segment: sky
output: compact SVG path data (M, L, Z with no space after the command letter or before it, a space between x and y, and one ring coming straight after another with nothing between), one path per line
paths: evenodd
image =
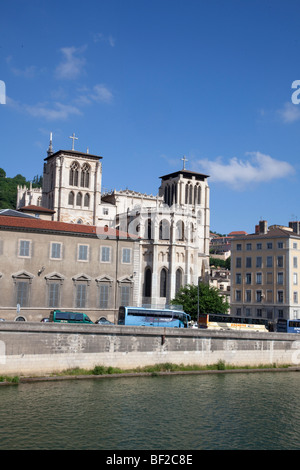
M187 156L186 169L209 175L210 197L210 230L225 234L239 230L253 233L256 224L263 219L270 224L288 225L289 221L300 219L299 197L300 169L300 4L298 0L139 0L0 0L0 166L10 178L20 173L29 180L42 173L51 131L53 136L53 151L72 149L72 133L76 134L75 150L102 156L103 169L102 186L104 190L129 189L156 196L163 175L182 169L182 157Z

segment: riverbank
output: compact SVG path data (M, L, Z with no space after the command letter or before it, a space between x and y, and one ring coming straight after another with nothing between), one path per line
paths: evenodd
M278 372L300 372L300 366L280 365L272 364L256 367L247 366L243 367L235 367L230 365L226 365L223 361L219 361L217 364L204 367L200 367L196 365L187 366L172 364L158 364L153 366L149 366L132 370L124 370L112 367L97 366L91 370L75 369L62 371L56 374L41 376L16 376L12 377L8 376L0 376L0 385L17 385L21 383L29 383L45 381L74 380L110 378L135 377L147 377L181 375L189 375L236 373Z

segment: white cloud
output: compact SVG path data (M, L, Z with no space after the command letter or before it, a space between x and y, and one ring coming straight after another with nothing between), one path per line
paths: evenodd
M85 58L82 55L85 50L86 50L86 46L78 48L74 47L66 47L59 49L63 55L63 59L61 63L56 67L55 74L56 78L63 79L75 79L79 77L83 72L83 68L86 62Z
M113 96L111 92L105 85L101 84L98 84L93 87L93 94L92 92L91 97L94 101L101 102L105 102L107 103L112 101Z
M70 105L66 105L57 101L52 107L47 105L49 103L43 104L39 104L31 106L27 105L25 106L25 110L31 115L35 117L42 117L48 120L65 120L73 115L81 115L80 111L77 107Z
M294 169L288 162L277 160L268 155L263 154L259 152L249 152L245 154L249 158L246 160L239 159L235 157L226 162L220 157L213 161L206 159L199 160L198 164L202 167L204 172L210 175L213 181L225 183L230 185L235 189L241 189L247 187L247 185L252 184L271 181L275 179L286 177L294 173Z
M282 109L278 111L284 123L291 123L296 121L300 119L300 106L287 102L285 104Z
M7 97L7 105L15 109L19 112L24 112L34 117L43 118L50 120L65 120L74 115L81 115L81 111L77 107L70 105L66 105L60 102L54 102L51 106L48 102L42 103L37 103L36 105L32 105L22 104L15 100L11 98Z
M26 66L23 68L19 68L14 66L13 63L13 59L11 55L6 58L6 62L10 70L15 76L23 78L30 79L37 77L37 76L46 72L46 68L45 67L41 68L38 68L38 67L34 65Z
M86 105L90 104L94 102L101 103L108 103L112 102L113 98L113 93L103 84L97 84L91 89L86 87L82 87L79 91L80 92L79 96L75 99L76 103L82 105Z
M111 34L107 36L106 36L102 33L94 33L93 35L93 39L95 43L101 42L105 42L109 44L112 47L116 46L115 45L115 39Z

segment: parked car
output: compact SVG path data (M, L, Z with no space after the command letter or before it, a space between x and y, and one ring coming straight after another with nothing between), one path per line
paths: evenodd
M26 321L26 318L22 316L19 316L15 318L15 321Z
M113 325L115 324L109 321L104 317L99 318L98 321L97 319L95 323L97 324L108 325Z
M0 317L0 321L5 321L5 319L1 318Z
M48 317L44 317L46 318L43 318L39 321L42 322L49 322L50 321Z

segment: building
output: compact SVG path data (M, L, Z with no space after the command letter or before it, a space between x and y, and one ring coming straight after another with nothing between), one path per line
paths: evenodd
M266 221L260 221L256 228L255 233L232 240L231 279L231 314L235 314L253 317L260 317L275 321L279 318L300 318L300 237L299 233L293 231L291 222L289 227L273 225L268 228Z
M121 300L138 306L145 305L164 307L172 300L180 287L188 283L195 284L200 280L208 282L209 270L209 188L206 175L184 169L160 177L161 181L157 196L129 190L102 192L102 157L72 150L61 150L53 153L51 137L43 172L43 187L40 193L19 187L17 209L27 215L32 214L41 219L52 217L48 230L56 235L55 242L69 249L74 240L72 226L76 227L77 237L86 237L85 230L91 230L88 237L93 240L88 248L89 262L84 264L85 270L81 270L83 263L73 264L72 268L63 262L58 273L66 280L74 282L74 277L83 273L92 286L94 281L106 275L113 292L109 297L108 306L115 315ZM45 267L49 265L49 252L52 241L42 230L39 240L41 242L39 264ZM111 252L110 266L99 262L99 252L102 248L103 241L97 237L98 229L105 233ZM131 294L125 300L118 288L125 278L129 281ZM89 307L93 308L98 316L103 312L96 300L96 294L91 290ZM119 249L124 248L120 241L119 233L124 234L124 242L128 248L128 261L124 261ZM61 290L61 307L66 308L66 298ZM73 291L73 300L69 296L67 306L75 308ZM40 308L49 308L44 296ZM12 272L6 272L5 276L12 277L17 271L14 267ZM49 275L45 268L41 275L44 279ZM19 242L18 234L14 234L15 244ZM32 284L30 299L34 297ZM48 250L42 250L43 245L48 246ZM34 270L39 271L35 265L30 273ZM25 200L26 206L20 207ZM74 262L74 253L71 257Z
M34 217L20 217L0 215L0 300L0 317L11 321L18 315L22 315L27 320L38 320L49 315L50 310L54 308L77 310L87 313L93 321L103 315L114 320L119 305L132 303L135 295L134 273L135 264L139 265L139 244L138 240L116 230L80 224L70 224L61 222L41 220Z

